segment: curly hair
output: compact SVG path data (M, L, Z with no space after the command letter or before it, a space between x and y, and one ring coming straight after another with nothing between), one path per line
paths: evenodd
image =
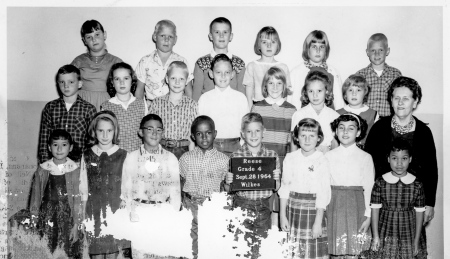
M113 65L110 70L109 73L107 80L107 91L110 96L110 97L114 97L116 93L116 90L114 86L114 71L118 69L126 69L128 70L132 80L130 92L134 95L137 85L137 77L132 67L128 64L123 62L120 62Z
M360 135L356 137L356 142L358 142L363 139L366 135L368 127L366 120L362 118L358 115L349 112L341 115L336 119L332 122L330 124L333 132L336 132L338 128L340 122L345 121L343 122L352 121L356 122L357 128L360 132ZM336 140L340 143L340 142L336 133L334 136Z
M309 72L305 80L305 83L302 89L301 93L301 97L300 99L302 103L302 108L310 103L307 92L307 88L311 82L315 81L319 81L323 83L325 87L326 92L325 93L325 103L327 106L331 106L333 102L334 97L331 88L332 88L331 81L327 75L321 71L317 70L314 70Z

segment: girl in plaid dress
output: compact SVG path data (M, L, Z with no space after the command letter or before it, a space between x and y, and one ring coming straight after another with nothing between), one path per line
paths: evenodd
M377 179L373 188L371 198L373 239L372 244L372 251L367 251L366 258L427 258L426 242L423 222L425 207L425 201L423 185L415 176L407 172L408 167L412 159L411 152L411 147L407 141L400 138L393 140L392 147L388 158L392 171L385 174L381 177Z
M289 248L286 254L287 258L328 258L328 249L327 228L324 216L324 211L329 202L331 197L330 178L330 170L328 161L322 153L315 148L323 141L323 135L320 124L316 120L307 118L300 121L293 131L293 140L300 144L301 149L287 154L284 163L284 168L281 186L278 192L280 197L280 219L282 229L288 233Z
M107 82L107 88L109 95L113 97L102 104L100 109L112 111L116 116L119 124L120 130L118 137L118 143L119 147L129 152L139 149L142 141L138 134L141 119L148 113L148 109L145 99L139 99L134 96L136 89L137 78L132 68L129 64L122 62L113 65L110 70Z

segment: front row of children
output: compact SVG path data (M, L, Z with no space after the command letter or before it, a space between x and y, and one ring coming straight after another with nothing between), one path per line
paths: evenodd
M264 128L262 116L257 113L248 113L242 118L241 134L245 142L231 157L276 157L276 168L272 174L277 186L275 190L240 191L234 194L234 206L247 210L256 218L243 222L248 231L246 239L252 246L252 259L259 256L259 238L267 236L267 231L271 226L271 210L268 199L278 187L281 200L280 219L281 229L288 232L289 251L286 256L290 258L328 258L329 254L351 258L361 253L378 258L414 258L426 258L426 246L422 226L424 206L424 195L422 183L406 171L412 158L409 143L396 139L387 157L392 169L374 182L372 157L356 146L356 142L364 137L367 124L357 115L349 113L339 116L331 125L340 146L324 154L317 149L324 137L321 125L316 120L309 118L301 120L293 131L294 141L299 144L300 150L287 154L284 164L282 177L277 153L266 148L262 142ZM152 114L146 115L141 122L139 132L144 144L137 150L128 154L116 145L119 128L115 115L107 110L96 114L89 127L89 133L94 145L83 153L81 169L67 156L73 147L72 137L64 130L54 130L48 140L48 146L53 158L40 165L35 175L31 200L33 214L38 216L38 229L49 238L49 247L52 251L58 246L63 247L69 256L77 257L80 252L80 242L75 242L83 236L78 230L80 222L87 217L95 220L95 232L89 234L90 245L89 252L93 258L116 258L121 248L130 248L129 242L118 241L111 236L99 236L101 225L105 223L101 216L109 205L113 213L120 208L128 208L132 211L135 206L169 203L176 209L180 208L181 197L179 181L181 177L185 182L183 190L187 194L182 205L192 211L194 216L192 232L194 257L198 254L197 217L198 206L214 193L223 190L229 191L234 176L228 169L229 158L214 147L216 133L214 121L207 116L198 116L191 125L191 136L196 144L194 149L184 154L178 163L175 155L161 148L159 142L164 131L162 120L159 116ZM372 250L368 250L371 241L367 232L372 223ZM130 221L139 221L138 215L130 213ZM171 183L156 188L163 181ZM78 177L81 183L79 187L75 184Z

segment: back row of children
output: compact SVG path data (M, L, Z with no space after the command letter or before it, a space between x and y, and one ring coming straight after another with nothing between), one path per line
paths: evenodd
M117 187L108 186L115 194L111 194L96 183L107 182L117 186L127 152L152 155L172 152L180 162L185 206L193 209L217 189L217 182L225 175L228 156L275 156L279 158L274 176L278 181L284 158L289 151L294 151L298 148L291 139L290 131L295 129L304 118L313 118L324 132L317 148L323 154L340 144L333 136L332 128L325 126L338 119L339 114L329 107L341 108L337 112L359 114L372 125L379 115L372 109L382 109L374 104L389 102L382 94L389 83L383 77L395 77L396 70L387 66L384 61L389 52L386 36L377 33L369 39L367 53L372 63L368 67L349 77L341 88L339 76L325 62L329 54L329 43L325 33L315 30L305 40L303 57L306 62L290 72L293 80L291 87L287 67L273 58L281 49L280 38L274 28L266 27L259 32L255 44L255 51L262 58L250 64L246 71L242 59L228 53L228 43L232 40L231 23L225 18L220 17L211 22L209 36L215 50L196 63L193 86L185 59L171 51L176 41L176 27L171 21L163 20L157 24L153 38L158 49L140 61L135 75L132 68L107 52L105 46L106 33L100 23L92 20L85 23L80 32L89 52L76 58L73 63L76 67L69 65L62 67L58 72L58 85L63 97L47 104L43 111L39 144L39 159L42 164L50 159L48 138L54 129L63 128L72 135L73 143L69 156L78 163L83 152L82 169L91 172L86 180L92 197L87 200L87 191L82 197L89 215L99 219L101 210L108 204L114 203L112 210L131 204L121 204L120 199L109 200L111 195L117 195ZM267 202L273 191L238 192L234 203L246 208L258 207L269 212L261 215L262 229L267 229L271 222L267 218L274 206ZM99 77L98 71L109 71L107 91L112 98L96 102L96 108L78 96L87 95L97 98L103 90L92 86L91 91L83 86ZM366 218L370 190L373 183L373 175L353 178L344 173L342 184L338 179L335 185L364 187L365 212ZM201 173L189 180L187 171L222 172L221 177L203 186ZM223 153L214 152L216 159L220 160L219 169L206 170L206 166L218 166L203 156L207 152L203 146ZM149 112L159 118L148 120L160 122L150 126L140 120ZM157 202L147 197L138 197L128 194L135 203ZM192 124L199 115L206 115L215 122ZM261 120L256 115L240 122L251 106L251 111L263 115ZM369 227L368 218L355 221L363 230ZM109 119L91 119L99 108L105 111L100 115ZM89 149L86 135L90 135L98 143ZM105 250L93 250L93 254L103 254L113 251L109 248ZM196 159L202 163L183 162L183 153L192 161ZM364 174L359 164L355 162L355 173ZM354 254L354 248L346 248L343 254ZM146 134L151 144L151 149L146 148ZM360 116L355 131L361 131ZM198 125L210 125L202 131ZM132 194L139 193L131 184ZM110 157L120 151L120 158ZM91 120L96 124L87 130ZM246 141L241 147L240 137ZM169 197L158 197L161 202ZM342 254L335 249L331 254ZM364 145L363 138L359 137L360 144ZM335 236L344 230L335 230ZM338 215L339 220L349 217ZM111 131L113 135L114 142L110 141ZM231 182L232 176L227 178L227 183ZM342 100L348 103L343 108ZM178 179L171 173L167 174L173 178ZM84 90L77 94L82 85ZM370 97L375 91L376 97ZM128 193L122 189L122 195ZM177 199L171 199L176 205ZM301 77L306 77L303 84ZM343 195L348 195L346 188Z

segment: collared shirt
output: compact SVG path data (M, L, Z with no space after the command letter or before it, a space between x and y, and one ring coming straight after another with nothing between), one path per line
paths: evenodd
M348 105L345 105L343 109L344 109L348 112L350 112L359 115L364 112L368 110L369 108L365 103L361 108L357 109L351 107L347 104ZM379 120L379 113L377 113L375 118L374 123ZM367 131L366 136L368 133Z
M374 166L371 155L362 150L353 143L350 147L345 147L341 145L325 154L325 157L329 160L331 171L331 185L340 186L362 186L364 190L365 209L365 216L369 217L371 216L370 209L370 199L371 193L374 183Z
M183 95L181 99L177 105L175 105L171 102L169 98L170 94L157 98L152 101L149 106L149 113L155 114L160 116L162 120L164 129L163 137L167 139L173 139L178 140L185 139L189 139L191 134L190 129L191 125L194 120L198 115L198 106L197 102L188 97Z
M121 195L121 199L130 204L132 200L137 199L159 202L167 202L174 206L175 209L179 210L181 202L180 179L178 160L174 154L166 150L162 149L161 145L158 145L158 150L154 152L148 152L143 145L138 149L128 154L123 165Z
M79 161L88 141L87 129L92 119L96 112L96 108L91 104L84 100L78 95L76 100L73 104L69 111L66 109L66 105L63 98L59 98L48 103L47 103L42 112L41 124L40 127L38 159L41 164L51 158L51 154L48 148L48 140L52 131L56 129L63 129L70 133L73 140L73 150L69 153L69 157L76 161Z
M214 147L210 150L203 151L203 150L196 146L193 150L183 154L179 161L180 171L180 176L185 179L185 183L183 187L183 191L188 193L193 196L206 197L210 197L215 192L220 192L220 183L224 180L228 170L229 160L228 156L219 151Z
M321 145L330 146L333 138L333 134L330 123L340 116L335 110L334 110L324 105L323 109L321 111L318 115L310 103L306 106L295 112L292 118L291 131L293 131L295 127L302 119L306 118L310 118L314 119L319 122L324 135L324 139Z
M382 196L381 191L379 185L379 178L374 186L374 190L372 193L373 198L378 199L382 203L371 203L370 206L372 208L378 209L383 207L383 203L392 204L396 205L401 204L402 206L409 205L407 201L403 199L396 197L393 199L402 201L400 202L402 203L390 201L384 201L378 197L378 195ZM416 190L415 191L413 187L413 193L407 189L403 189L406 195L404 195L409 197L414 198L414 196L418 197L417 201L415 201L414 208L416 212L424 212L425 208L424 193L422 184L420 184L420 190ZM382 179L390 184L395 184L400 181L406 185L412 184L417 178L413 175L408 173L404 176L400 178L395 176L390 172L383 174ZM402 190L397 186L392 189L397 192L387 192L392 195L398 196L402 195Z
M278 192L281 199L288 199L291 192L316 194L316 208L326 209L326 207L329 203L331 199L330 168L328 160L321 151L316 151L312 154L308 156L304 156L301 149L287 154L283 166L283 174L281 182L281 186Z
M136 97L132 94L130 93L131 96L127 103L125 103L121 101L115 96L108 100L111 103L115 104L120 105L126 110L128 109L129 105L135 101L136 99ZM145 114L149 113L148 112L148 108L144 99L145 107Z
M240 191L236 192L236 195L249 199L256 200L254 199L266 198L270 197L273 193L273 190L254 190L252 191ZM278 156L276 152L272 150L266 149L264 145L261 145L261 150L257 153L256 157L276 157L276 169L280 169L280 164ZM238 150L231 155L231 158L236 157L253 157L252 153L249 149L247 144L243 144Z
M116 96L105 102L101 106L102 110L108 110L113 112L117 118L120 128L118 137L119 141L119 147L129 152L133 151L139 148L142 143L142 139L138 135L141 119L148 113L148 108L145 99L138 99L133 96L132 95L128 103L123 103Z
M217 134L216 138L236 138L240 137L241 120L244 115L248 113L249 109L247 100L244 94L232 89L229 86L223 91L217 87L213 90L204 93L200 98L198 104L199 115L206 115L212 118L215 123Z
M370 63L367 67L360 70L356 73L363 76L366 80L370 86L370 90L367 103L369 107L377 111L380 116L388 116L391 114L389 101L388 100L388 90L393 81L398 77L402 75L399 70L386 64L383 70L383 73L379 77Z
M157 97L162 96L168 93L169 89L165 81L165 77L169 66L173 61L183 61L189 68L187 60L183 57L179 55L174 52L173 51L164 65L163 65L161 60L156 49L150 54L143 57L138 64L136 68L136 75L139 81L145 84L145 93L147 99L152 100ZM192 73L190 73L186 83L187 83L193 79Z
M88 199L89 194L88 189L88 183L87 170L84 154L81 160L80 171L80 189L79 189L82 201L87 201ZM120 149L118 145L113 145L110 149L106 150L104 150L100 149L97 145L95 145L91 147L91 149L97 156L101 156L102 152L106 152L108 156L110 156ZM100 165L96 165L92 163L95 167Z
M289 69L287 65L281 62L270 63L258 61L257 60L251 62L247 65L246 70L244 75L243 84L246 87L250 87L254 89L254 93L252 97L253 101L260 101L265 99L262 93L263 84L263 80L264 76L268 70L272 67L277 67L281 69L285 74L287 83L287 86L290 90L291 84L289 73Z
M67 157L65 163L56 165L53 160L54 159L51 159L45 162L40 165L43 169L50 171L50 174L55 175L63 175L74 170L78 168L78 166L74 161Z

